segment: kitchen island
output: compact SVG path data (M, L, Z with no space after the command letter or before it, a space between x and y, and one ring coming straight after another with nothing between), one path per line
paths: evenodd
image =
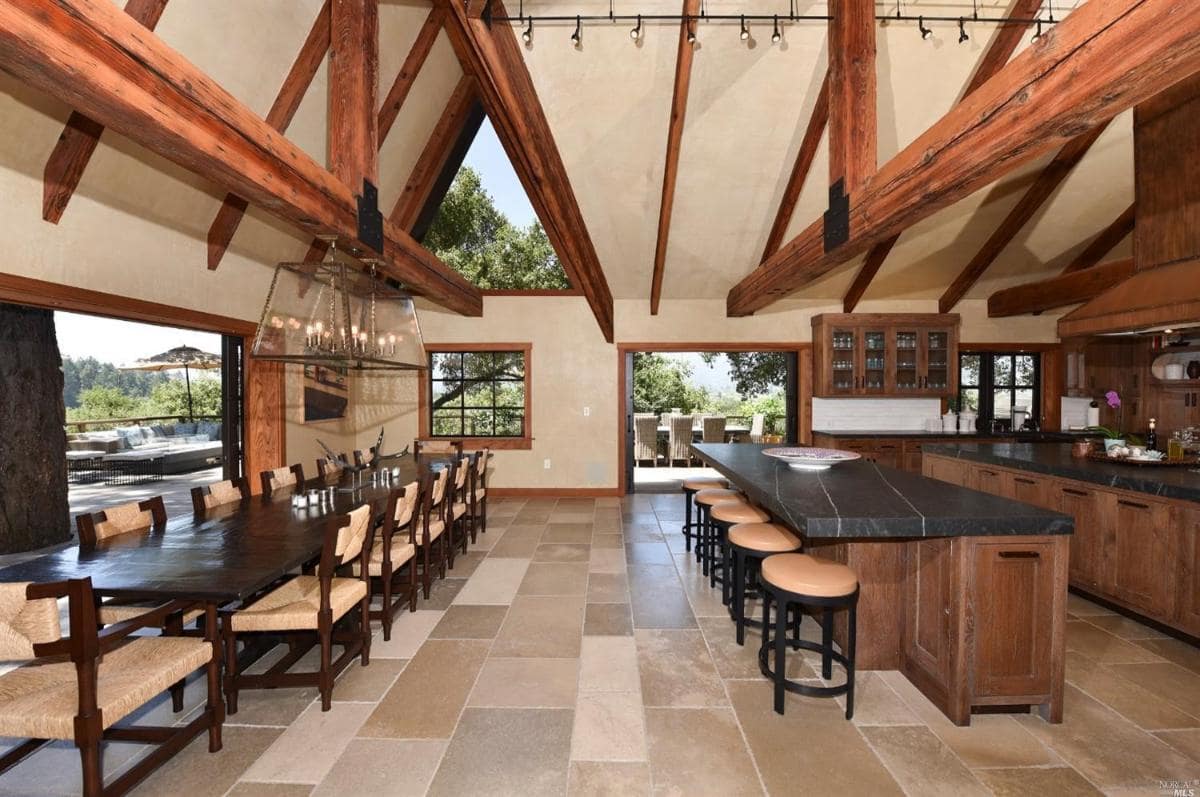
M1034 704L1048 721L1061 722L1068 554L1073 519L1068 515L861 460L820 472L797 471L761 453L765 445L695 444L692 451L780 521L802 534L807 551L845 563L857 572L860 583L857 644L858 669L899 669L956 724L969 724L972 707ZM847 629L841 617L834 636L843 643Z
M1071 539L1069 578L1071 589L1192 637L1200 637L1200 542L1200 474L1190 467L1129 465L1072 457L1070 445L1045 445L959 443L925 447L925 462L934 478L1072 515L1076 527Z

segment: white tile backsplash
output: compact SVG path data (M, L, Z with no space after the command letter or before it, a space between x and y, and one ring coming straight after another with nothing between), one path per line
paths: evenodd
M1091 398L1083 398L1061 397L1061 430L1067 431L1072 427L1078 428L1088 425L1087 412L1091 402Z
M925 431L927 420L941 417L941 399L832 399L812 398L812 426L813 430L838 431L878 430Z

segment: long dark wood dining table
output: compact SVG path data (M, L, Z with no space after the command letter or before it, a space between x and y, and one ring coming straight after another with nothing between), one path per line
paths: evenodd
M319 555L325 530L352 509L369 502L378 516L384 512L390 490L415 480L421 468L445 466L446 458L421 456L419 463L410 456L384 463L399 474L391 483L372 483L371 471L362 472L364 486L354 489L352 472L346 471L336 480L310 479L302 489L337 488L331 507L294 508L290 499L296 488L279 489L270 499L258 496L214 509L201 518L191 514L170 518L164 527L142 534L121 535L91 546L74 546L0 569L0 582L44 582L91 577L94 591L101 596L143 600L193 600L220 606L247 599Z

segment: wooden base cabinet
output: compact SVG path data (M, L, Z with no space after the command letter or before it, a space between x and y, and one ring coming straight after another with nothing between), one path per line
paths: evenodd
M1176 600L1178 626L1186 632L1195 636L1200 636L1200 538L1200 507L1196 508L1178 508L1177 513L1177 522L1182 538L1180 562L1180 575Z
M1053 485L1054 509L1073 518L1075 529L1070 541L1070 583L1081 586L1090 591L1100 590L1102 582L1101 563L1101 551L1104 544L1104 518L1109 509L1109 496L1081 484L1057 481Z
M1116 494L1109 522L1105 524L1106 535L1104 560L1108 570L1107 591L1131 607L1145 612L1150 617L1167 618L1172 616L1174 607L1175 577L1178 550L1173 541L1175 536L1171 521L1170 505L1165 502L1147 500Z

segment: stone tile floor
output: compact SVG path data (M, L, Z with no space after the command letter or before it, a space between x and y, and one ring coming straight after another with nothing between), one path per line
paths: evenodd
M1200 650L1074 596L1069 601L1066 721L1055 727L1032 715L977 715L969 728L956 728L898 672L861 672L855 719L847 723L837 702L790 696L786 716L775 715L751 648L738 648L723 608L683 548L680 496L639 495L626 499L494 499L489 531L416 612L401 615L387 643L377 632L369 668L352 665L337 683L332 711L321 713L313 690L248 691L225 727L225 750L211 756L200 738L143 783L136 794L236 795L567 794L834 794L1161 795L1169 782L1200 781ZM43 750L0 779L0 794L71 795L78 790L78 757L68 745ZM111 777L141 753L136 745L110 744L105 753ZM793 676L815 678L809 659L791 657ZM164 698L143 712L152 719L170 715ZM204 699L198 683L187 688L189 707Z

